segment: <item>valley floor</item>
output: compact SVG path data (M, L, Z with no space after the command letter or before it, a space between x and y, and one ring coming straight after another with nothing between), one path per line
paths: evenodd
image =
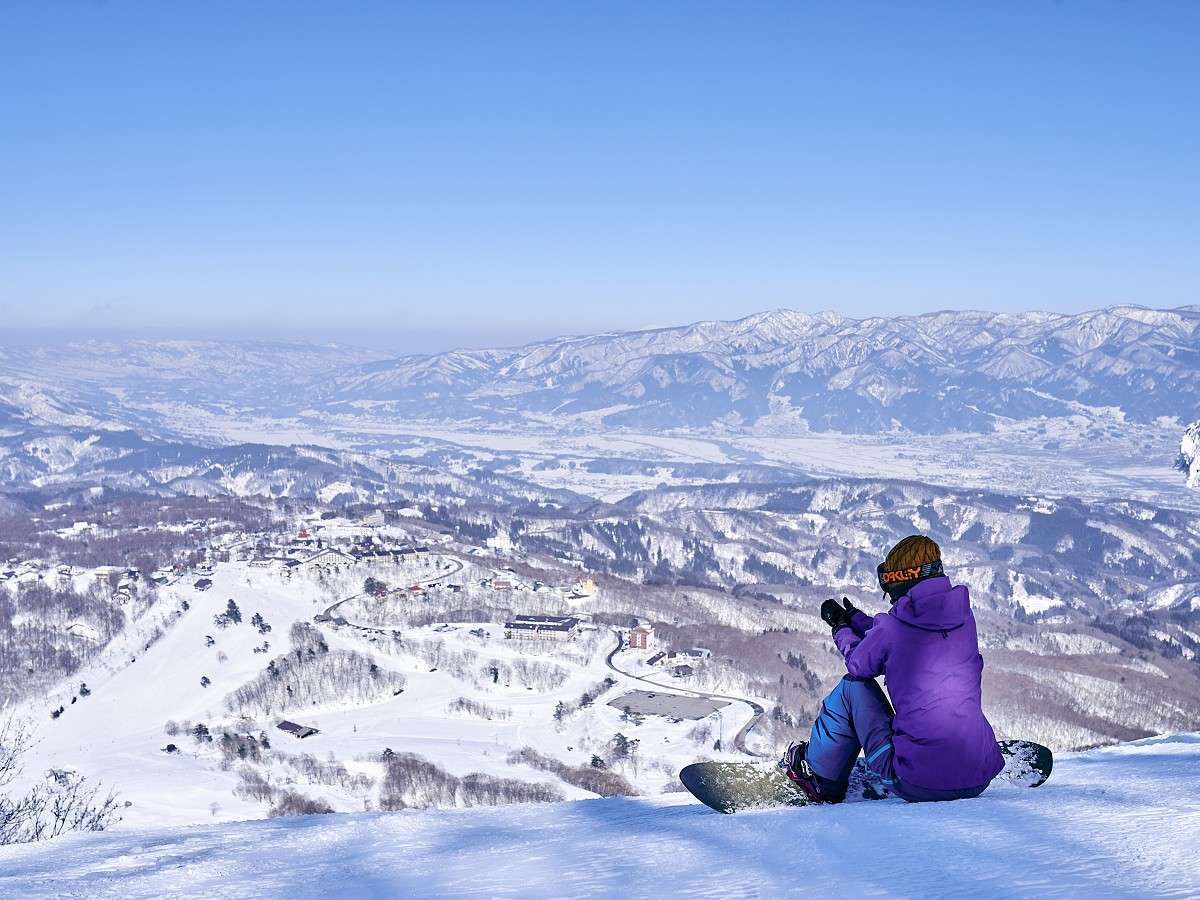
M977 800L911 806L895 800L720 816L680 795L649 800L608 799L503 808L336 815L140 830L119 827L102 834L75 835L44 844L0 848L0 895L14 897L297 897L673 895L722 896L834 895L838 896L1195 897L1200 889L1200 734L1156 738L1060 758L1051 782L1037 790L998 786Z

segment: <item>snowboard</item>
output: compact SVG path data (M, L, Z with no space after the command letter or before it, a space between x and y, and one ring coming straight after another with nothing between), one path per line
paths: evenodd
M803 806L811 804L799 787L795 786L777 764L708 761L691 764L682 770L679 777L685 788L702 803L722 813L787 806ZM1049 778L1053 767L1053 754L1048 748L1029 741L1012 740L998 742L1005 761L1004 768L994 781L1028 787L1039 787ZM866 768L860 756L851 775L846 802L885 799L890 793Z

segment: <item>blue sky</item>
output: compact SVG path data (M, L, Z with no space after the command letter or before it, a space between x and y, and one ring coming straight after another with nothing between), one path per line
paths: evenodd
M499 343L552 334L735 317L768 308L829 309L860 315L952 308L1079 310L1123 301L1163 307L1196 302L1200 271L1200 4L1192 2L803 3L441 2L252 3L10 2L0 10L0 310L15 332L76 330L329 337L403 349Z

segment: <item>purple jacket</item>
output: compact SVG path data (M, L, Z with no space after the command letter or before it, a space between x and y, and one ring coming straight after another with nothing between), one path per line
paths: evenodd
M981 710L982 659L978 648L976 627L966 586L953 586L946 576L919 582L887 612L873 617L858 613L848 628L841 628L833 635L851 676L866 678L883 676L896 713L893 724L894 768L901 781L928 789L949 790L985 785L1000 772L1004 764L992 728Z

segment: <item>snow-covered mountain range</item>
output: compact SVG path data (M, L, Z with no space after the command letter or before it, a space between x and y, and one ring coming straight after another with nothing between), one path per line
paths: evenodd
M348 346L276 341L156 340L90 341L32 346L0 346L0 432L50 426L148 430L159 434L171 430L163 425L166 412L179 405L195 409L234 409L247 414L280 413L296 402L301 386L328 373L379 359L383 354Z
M303 497L328 502L358 502L394 498L409 488L439 484L461 497L479 497L481 492L478 482L445 471L357 452L302 445L285 446L251 443L211 446L147 439L129 431L65 430L56 432L0 437L0 485L33 501L62 496L95 486L167 496ZM532 493L549 498L556 492L514 484L518 493Z
M701 322L689 326L558 339L507 350L465 351L374 362L320 381L315 392L323 405L378 404L401 416L451 416L497 422L516 415L561 421L591 413L607 426L661 427L742 426L767 421L803 421L810 430L854 432L901 429L924 433L991 430L999 420L1065 416L1085 408L1112 407L1134 421L1192 415L1200 402L1200 307L1159 310L1125 306L1081 314L950 312L891 318L851 319L832 313L812 315L786 310L761 313L731 322Z
M273 342L139 341L0 350L0 425L9 429L25 424L151 428L163 433L192 411L323 420L398 419L515 426L633 428L769 427L850 433L988 431L1010 421L1083 415L1149 423L1161 417L1191 421L1200 407L1200 307L1161 310L1124 306L1078 314L954 312L887 318L851 319L835 313L765 312L734 321L543 340L516 348L456 351L396 358L346 347Z

